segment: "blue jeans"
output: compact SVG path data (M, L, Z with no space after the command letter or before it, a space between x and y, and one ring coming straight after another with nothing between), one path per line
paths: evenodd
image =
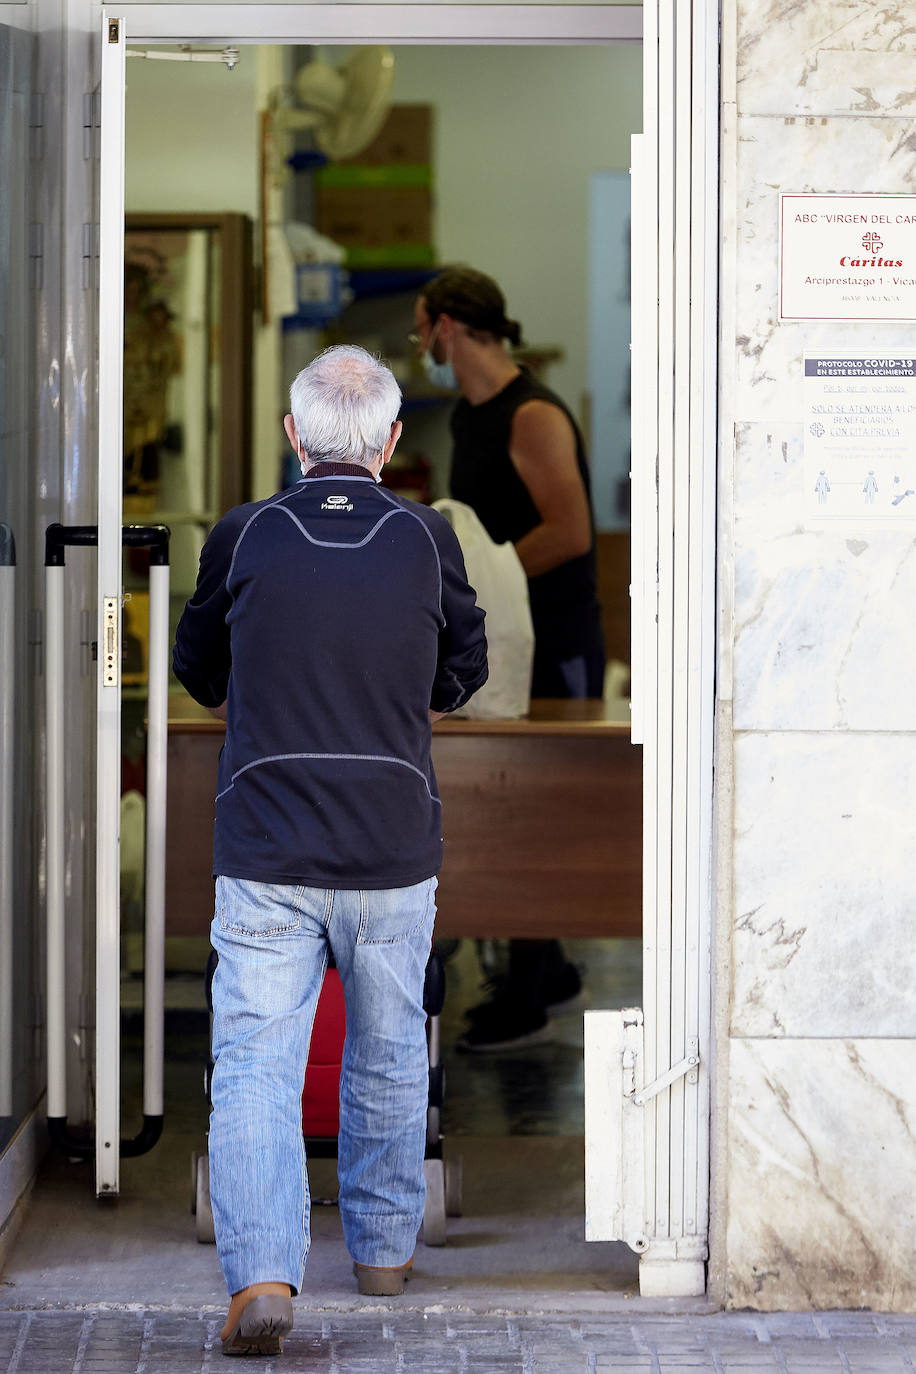
M354 1260L369 1266L400 1266L412 1256L423 1213L428 1067L423 990L435 912L435 877L408 888L377 890L329 890L218 877L211 940L220 958L213 982L213 1082L209 1146L211 1199L219 1258L230 1295L254 1283L276 1280L300 1291L309 1244L309 1198L300 1100L314 1016L330 950L336 960L346 1000L347 1034L341 1074L338 1161L341 1218L347 1247Z

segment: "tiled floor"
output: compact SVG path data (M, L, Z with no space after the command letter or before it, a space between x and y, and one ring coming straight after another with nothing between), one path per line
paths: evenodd
M714 1374L828 1374L882 1374L913 1369L916 1364L916 1318L880 1318L868 1314L659 1316L644 1319L544 1316L533 1313L485 1316L406 1309L331 1315L300 1311L280 1357L244 1363L265 1373L392 1374L409 1369L424 1374L466 1371L477 1374L599 1374L603 1371L710 1371ZM9 1374L204 1374L221 1366L218 1317L212 1314L143 1310L135 1312L0 1312L0 1369Z

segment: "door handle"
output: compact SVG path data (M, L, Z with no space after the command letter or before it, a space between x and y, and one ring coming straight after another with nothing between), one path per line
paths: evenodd
M146 824L146 879L144 981L144 1077L143 1126L136 1136L119 1140L121 1157L141 1155L153 1147L162 1133L163 1117L165 817L166 799L169 555L170 531L166 525L128 526L122 528L122 543L125 547L150 549L150 625ZM65 752L64 577L67 547L97 547L98 526L64 526L55 522L45 531L47 780L46 787L47 1019L47 1086L49 1134L53 1142L74 1157L89 1158L95 1154L95 1139L72 1136L67 1125L66 1072L66 918L64 858L65 817L64 808ZM106 995L119 995L119 988L104 991ZM114 646L121 639L115 625ZM120 681L120 663L114 667ZM104 660L107 644L100 648Z

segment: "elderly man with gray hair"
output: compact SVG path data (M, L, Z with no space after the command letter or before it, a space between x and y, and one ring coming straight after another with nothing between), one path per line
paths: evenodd
M222 1341L225 1354L275 1354L292 1322L291 1298L300 1290L309 1243L309 1206L300 1100L313 1020L329 954L336 960L346 999L347 1035L341 1078L338 1165L342 1224L361 1294L394 1294L404 1288L423 1211L423 1167L428 1080L423 987L435 911L434 895L442 850L441 809L430 756L431 720L462 705L487 678L484 618L468 583L458 542L443 516L377 485L401 433L399 388L389 369L359 347L327 349L295 378L285 428L304 475L292 489L231 511L216 524L202 550L197 586L177 626L174 672L196 700L226 718L227 732L219 763L214 837L215 913L210 936L220 958L213 983L213 1105L209 1143L211 1195L218 1251L231 1301Z

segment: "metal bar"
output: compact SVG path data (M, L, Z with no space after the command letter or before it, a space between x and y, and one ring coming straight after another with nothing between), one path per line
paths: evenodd
M164 957L165 934L166 796L169 617L169 568L166 564L150 567L149 675L147 749L145 925L144 974L144 1118L163 1116Z
M100 203L98 538L99 670L98 693L96 887L96 1193L115 1196L119 1188L120 1085L120 916L119 883L120 771L120 613L114 617L114 649L117 673L105 672L106 656L103 647L113 625L106 624L105 607L121 603L123 284L125 25L121 18L103 11L101 33Z
M699 1053L696 1039L688 1044L692 1052L653 1081L633 1094L633 1100L636 1105L643 1105L680 1079L688 1075L699 1066Z
M65 811L64 796L65 774L64 731L65 713L64 640L64 565L46 565L45 591L46 825L46 1000L47 1110L49 1119L65 1122L67 1114L66 1068L65 835Z
M9 526L0 523L0 1120L11 1121L13 1114L13 908L15 851L13 822L14 792L15 695L17 684L15 623L16 609L16 568L13 536Z
M45 844L46 848L46 1010L48 1131L53 1141L73 1156L87 1158L92 1150L91 1140L69 1136L67 1125L67 1066L68 1052L67 1015L67 975L70 970L67 946L67 909L65 875L68 871L65 820L67 772L65 746L66 677L65 672L65 630L66 612L65 551L68 546L92 547L96 544L97 532L95 526L66 526L54 522L45 529L45 692L46 714Z

